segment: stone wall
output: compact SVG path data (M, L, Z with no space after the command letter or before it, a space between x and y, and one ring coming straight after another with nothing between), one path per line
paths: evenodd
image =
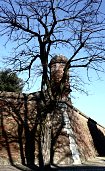
M0 151L0 155L1 159L6 159L7 162L11 162L19 163L22 161L23 164L26 163L26 153L29 153L28 149L33 152L32 154L35 159L35 164L39 165L41 158L41 153L40 148L42 144L43 140L43 136L45 128L44 125L46 120L43 119L43 116L39 116L39 109L43 109L43 103L41 99L40 92L35 93L27 95L26 94L8 93L2 92L0 95L0 119L2 135L0 137L0 145L1 143ZM105 143L105 128L104 128L91 119L87 117L71 105L71 103L67 103L67 113L69 117L71 125L73 131L73 135L80 155L81 162L97 156L105 156L105 151L104 147ZM51 128L52 139L51 144L51 153L52 157L51 160L53 164L60 165L69 165L73 163L73 156L72 152L70 148L70 139L67 133L64 128L65 122L63 116L63 111L59 108L55 108L51 116L52 121ZM40 129L42 129L42 133L40 135ZM62 102L62 104L64 103L66 102Z
M50 71L50 76L51 84L53 95L59 91L60 91L59 93L63 96L64 96L68 97L68 93L69 94L71 90L70 89L69 70L66 71L64 75L64 69L68 60L65 56L59 55L60 56L56 56L52 58L49 65ZM62 79L62 86L60 83Z
M68 110L70 121L71 119L72 126L74 133L76 141L77 142L79 151L81 156L81 160L84 161L93 158L97 156L101 156L99 157L105 156L105 147L104 149L105 143L105 128L100 125L90 118L88 117L77 109L73 107L73 109L71 109L69 108L69 112ZM70 111L71 110L71 113Z
M8 162L16 162L20 163L21 161L21 157L19 156L23 156L23 160L25 160L25 152L24 154L25 148L25 131L26 129L29 133L30 134L34 127L37 113L36 111L37 109L38 93L34 95L35 94L31 95L31 94L28 96L24 94L8 93L7 93L3 92L5 93L0 93L0 107L1 123L2 135L1 139L1 143L2 147L1 146L0 156L8 159ZM35 155L37 156L37 151L35 151L36 153ZM36 142L36 147L37 145L37 140Z

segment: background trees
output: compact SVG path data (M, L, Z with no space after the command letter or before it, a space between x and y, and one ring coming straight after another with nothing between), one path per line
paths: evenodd
M8 70L0 71L0 91L15 92L22 92L23 86L23 80L19 78L18 77L16 73L15 72L11 72L11 71L9 68Z

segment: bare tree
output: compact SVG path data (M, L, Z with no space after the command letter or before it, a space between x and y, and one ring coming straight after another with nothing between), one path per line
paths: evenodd
M9 59L9 63L14 64L14 68L18 71L29 70L29 78L33 68L35 73L35 62L39 59L42 69L42 88L46 85L48 86L49 77L48 72L48 62L50 58L57 49L67 49L70 54L68 57L68 62L66 68L70 67L71 69L80 67L90 69L88 68L92 68L98 71L98 70L102 69L100 64L105 61L104 54L104 32L105 27L104 14L100 11L102 0L73 0L69 1L49 0L44 1L38 0L32 0L26 1L18 0L20 1L6 0L0 0L0 21L1 25L0 29L0 35L4 36L5 34L7 37L7 43L13 40L15 44L14 51L14 55Z
M88 72L89 68L93 69L97 72L98 71L104 71L101 64L105 61L105 32L105 16L101 10L102 0L44 0L46 1L38 0L0 0L0 35L3 36L7 35L7 39L6 43L14 42L13 56L8 58L10 64L12 64L17 71L29 71L29 78L31 77L31 73L32 69L36 74L37 72L35 66L37 63L41 64L41 71L42 77L41 88L41 92L44 92L46 87L50 98L50 102L54 100L52 95L50 82L49 75L48 64L53 54L61 50L67 50L69 55L68 57L68 61L64 69L64 74L61 83L64 81L66 72L69 68L72 70L79 68L85 68Z

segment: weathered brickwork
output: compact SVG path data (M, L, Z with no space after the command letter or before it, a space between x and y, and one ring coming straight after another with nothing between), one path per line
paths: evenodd
M70 92L70 88L69 77L69 73L68 69L67 71L64 76L64 69L68 60L65 56L59 55L60 56L56 56L53 58L52 59L49 65L50 71L50 77L52 88L53 95L56 91L63 91L61 92L60 93L64 92L63 93L63 96L66 96L67 97ZM62 84L61 87L60 84L61 79L62 81L63 86ZM60 87L60 89L59 90L59 85Z
M105 129L90 118L87 117L75 108L72 105L70 99L68 99L68 95L70 91L69 78L69 74L68 70L65 76L63 76L64 72L64 68L67 62L67 58L63 56L57 56L51 60L49 67L50 67L50 73L52 89L52 93L57 97L58 90L61 95L60 100L55 107L53 103L53 110L50 104L51 109L47 108L47 111L43 100L40 92L29 94L22 94L6 92L0 92L0 163L5 162L2 164L15 163L19 163L31 165L33 164L40 165L44 162L48 163L51 159L51 164L60 165L67 165L81 163L89 159L93 158L97 156L105 156ZM63 85L59 83L63 77ZM47 155L51 154L50 160ZM49 97L45 96L47 99ZM47 141L50 139L52 141Z
M10 161L19 163L21 162L21 158L22 156L25 161L25 149L26 137L25 132L27 127L28 129L28 135L31 135L33 129L35 132L34 131L35 141L35 147L34 151L35 157L35 163L39 165L39 131L40 127L38 117L37 119L39 103L41 106L41 101L39 95L39 93L27 95L23 94L9 93L0 93L0 107L1 123L2 133L1 142L0 157L8 159L8 163ZM99 145L103 146L105 142L105 129L99 125L89 118L84 115L80 112L74 108L71 107L73 106L68 105L68 107L67 111L70 119L76 142L78 146L78 149L80 153L81 161L87 160L94 157L99 156L103 156L105 155L105 151L100 147L99 149ZM60 109L55 109L53 116L52 125L52 143L53 147L52 152L52 162L58 165L69 165L73 163L72 154L69 146L70 142L67 133L64 131L63 126L64 122L63 124L62 112L60 112ZM98 135L99 139L96 138Z

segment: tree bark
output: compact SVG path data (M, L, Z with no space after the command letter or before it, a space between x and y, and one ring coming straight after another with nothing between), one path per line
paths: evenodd
M45 128L44 132L45 130L44 135L43 149L43 153L44 165L50 165L51 153L51 115L49 112L47 115L46 121Z

